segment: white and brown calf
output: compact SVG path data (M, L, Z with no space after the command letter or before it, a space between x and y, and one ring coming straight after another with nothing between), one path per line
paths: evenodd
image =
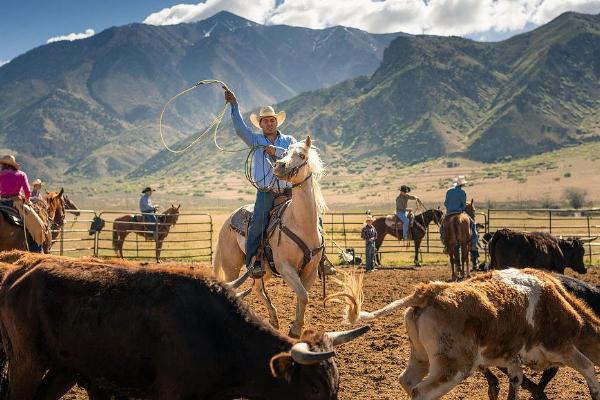
M554 277L542 271L509 269L488 273L461 283L433 282L417 286L413 294L372 313L360 312L360 319L372 319L392 313L396 309L406 307L405 320L412 352L407 367L400 376L400 383L413 400L440 398L463 380L478 370L494 366L507 368L510 378L509 399L517 399L523 376L522 365L541 370L554 366L569 366L580 372L587 382L593 400L600 400L600 387L593 367L600 364L600 320L579 300L566 291Z

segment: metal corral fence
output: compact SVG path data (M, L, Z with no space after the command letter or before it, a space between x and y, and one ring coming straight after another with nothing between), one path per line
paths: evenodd
M502 228L508 228L521 231L536 231L547 232L558 237L575 237L585 239L593 239L590 243L585 245L586 249L586 261L591 265L600 254L600 239L600 209L588 209L584 210L566 209L491 209L487 211L488 225L486 231L493 232Z
M53 245L51 252L55 254L75 256L87 256L116 257L112 242L114 220L120 216L139 214L134 212L120 211L100 211L80 210L80 216L76 217L68 212L64 226L58 233ZM211 215L203 213L181 213L176 224L172 228L164 241L161 253L161 258L176 259L192 259L202 261L212 261L213 235L213 223ZM136 233L143 233L144 222L131 222L132 229L126 238L123 248L124 257L131 259L156 259L158 244L156 238L148 240L142 235ZM99 232L90 232L90 228L95 217L101 218L104 222L104 228Z
M585 239L593 239L586 247L586 261L592 265L600 255L600 209L575 210L569 209L491 209L476 214L476 222L481 225L480 235L503 228L525 231L539 231L548 232L559 237L577 237ZM52 253L76 256L91 256L116 257L112 245L113 221L119 216L137 214L131 212L79 210L80 215L76 217L68 211L64 227L60 230L52 248ZM172 259L191 259L212 261L213 245L213 223L211 215L203 213L182 213L164 243L161 257ZM359 237L366 214L357 212L333 212L324 215L323 220L327 250L330 255L338 254L340 249L354 249L356 256L364 256L364 241ZM124 246L125 258L144 259L156 258L156 244L154 240L148 241L139 235L132 233L127 236ZM443 248L440 241L439 228L435 223L431 223L421 244L421 254L442 254ZM401 242L389 234L379 250L380 254L412 255L414 251L413 242ZM90 225L95 217L101 217L106 224L100 233L89 233ZM377 213L375 217L385 216Z
M361 230L364 225L366 214L357 212L353 213L339 212L327 213L323 218L324 229L326 234L326 238L327 250L329 254L338 254L339 251L338 246L344 249L353 249L356 255L364 256L365 248L365 243L360 237ZM421 243L420 254L443 254L443 248L440 238L439 228L433 221L429 226ZM391 235L387 235L378 252L380 255L410 253L411 259L414 252L414 245L412 241L400 241ZM476 213L476 220L477 223L487 227L487 213ZM386 216L381 214L374 214L373 217L376 218Z

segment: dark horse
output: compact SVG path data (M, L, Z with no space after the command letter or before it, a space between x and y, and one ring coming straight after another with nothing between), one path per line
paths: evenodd
M443 241L450 260L452 280L456 281L470 277L469 255L471 254L471 218L475 218L475 209L473 199L471 202L466 204L464 212L446 215L443 221ZM476 257L472 256L475 261ZM473 270L474 264L471 268Z
M43 222L53 230L59 229L64 223L65 206L63 196L64 191L61 188L60 192L49 192L45 200L40 200L31 206L36 212ZM0 251L17 250L27 250L27 244L23 227L13 224L4 213L0 213ZM46 241L43 245L43 252L48 253L52 243L52 237L48 237Z
M162 214L157 214L157 235L150 231L147 231L145 223L139 222L134 215L126 215L115 219L113 223L113 232L112 241L113 247L118 257L123 258L123 247L125 239L131 231L143 237L148 241L156 241L156 257L158 262L162 247L165 239L169 233L172 226L176 224L179 216L179 210L181 205L176 206L172 205Z
M410 236L414 242L415 246L415 252L414 261L416 266L420 266L419 257L419 250L421 242L425 235L428 227L431 222L433 222L439 225L443 218L443 212L438 209L430 209L415 216L414 221L410 229ZM376 247L378 251L388 233L389 234L399 239L397 230L389 227L385 221L386 217L378 217L373 223L377 233ZM400 231L400 237L403 232Z

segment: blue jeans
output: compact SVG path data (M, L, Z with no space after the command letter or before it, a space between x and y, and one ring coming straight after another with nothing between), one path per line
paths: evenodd
M408 239L409 223L410 225L409 220L406 211L397 211L396 214L403 224L403 239L406 240Z
M155 232L156 225L157 219L156 215L153 213L149 214L143 214L144 219L148 224L146 225L146 229L151 232Z
M366 271L369 271L373 269L373 264L375 255L376 245L375 247L375 242L366 242L366 251L365 255L366 259Z
M253 216L248 230L248 234L246 240L246 267L249 268L252 259L260 247L266 229L269 221L269 214L273 207L273 203L274 201L272 193L259 191L258 190L255 203Z

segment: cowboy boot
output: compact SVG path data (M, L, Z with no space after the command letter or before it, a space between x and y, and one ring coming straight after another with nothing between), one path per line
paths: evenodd
M262 259L256 255L255 255L252 263L250 264L252 265L251 270L251 274L254 279L260 279L265 275L265 271L262 265Z

